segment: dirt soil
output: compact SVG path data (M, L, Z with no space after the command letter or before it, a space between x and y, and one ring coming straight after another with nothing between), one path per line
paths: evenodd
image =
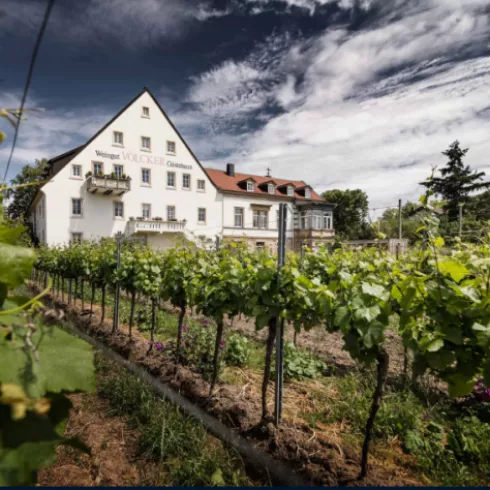
M356 478L360 469L359 451L339 445L338 438L332 430L314 429L296 416L286 418L279 428L259 425L261 414L260 391L254 388L254 383L247 383L241 386L221 383L212 398L208 398L209 385L199 374L185 367L179 367L155 351L148 352L147 340L134 329L133 337L129 338L126 325L121 325L119 333L111 334L112 324L107 322L102 323L95 313L91 321L87 312L81 312L79 306L67 305L51 295L46 295L45 302L65 311L67 319L129 360L144 367L155 377L173 388L228 426L249 439L251 443L294 468L310 485L387 486L421 485L408 459L402 453L395 459L377 458L376 450L370 458L369 476L360 483ZM296 383L285 387L286 397L309 399L314 403L307 389ZM268 398L271 410L274 397L273 383L270 384ZM315 343L313 335L307 333L302 341ZM99 452L102 468L109 464L100 457L105 453ZM87 471L87 467L82 464L78 471ZM137 478L128 473L124 478ZM120 475L117 484L124 484ZM33 289L39 290L38 286L32 285ZM112 452L106 457L113 458Z
M158 474L159 470L157 465L138 456L137 442L139 437L139 432L129 427L126 417L111 416L108 402L96 394L76 394L69 397L73 403L65 433L66 437L79 437L91 450L91 455L84 454L77 450L66 446L60 446L57 450L57 462L53 465L40 471L38 475L38 486L153 486L159 484Z

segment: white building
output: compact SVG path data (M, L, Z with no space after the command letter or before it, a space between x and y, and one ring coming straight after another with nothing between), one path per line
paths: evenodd
M277 239L277 215L280 203L288 203L288 248L296 248L302 243L311 244L331 239L333 235L333 208L303 182L235 173L234 164L228 164L226 170L204 169L199 161L151 93L146 88L85 144L50 160L43 176L48 180L37 193L29 209L29 219L40 242L53 246L60 244L115 235L119 230L129 237L140 240L156 248L168 248L183 237L203 243L214 243L216 236L234 240L245 238L253 247L274 246Z

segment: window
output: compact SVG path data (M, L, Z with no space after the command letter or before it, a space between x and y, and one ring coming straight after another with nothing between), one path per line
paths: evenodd
M142 117L149 118L150 116L150 114L149 107L142 107Z
M294 196L294 188L292 186L288 186L287 189L287 195L290 196Z
M176 153L176 143L173 141L167 141L167 153L174 154Z
M124 216L124 203L122 202L117 201L115 202L114 203L114 217L117 218L123 218Z
M205 180L203 180L199 179L197 182L197 189L200 191L205 191Z
M103 163L101 162L93 162L92 167L93 174L96 175L103 174Z
M175 187L175 172L167 172L167 186L170 187Z
M149 219L151 218L151 204L142 204L142 217Z
M123 134L122 132L114 131L113 134L113 144L119 146L123 146Z
M268 184L268 192L269 194L273 194L275 193L274 184L270 184L272 183Z
M72 216L82 216L82 200L79 198L73 198L72 201Z
M253 221L253 227L256 228L263 228L267 229L268 227L268 212L264 210L254 210Z
M320 211L313 211L312 222L312 228L316 230L318 230L322 229L323 225L323 213Z
M250 181L248 182L247 183L247 191L252 192L254 191L254 183Z
M115 175L115 178L120 179L122 178L124 172L123 171L123 165L114 165L113 167L113 171Z
M81 178L82 176L82 169L81 165L75 164L73 164L72 167L72 176L76 178Z
M190 174L183 174L182 187L185 189L190 189L190 186L191 178Z
M76 232L71 233L72 240L71 238L72 245L73 244L81 244L82 242L82 237L83 239L82 233Z
M141 180L142 184L149 185L151 184L151 173L150 169L147 169L143 168L142 171L141 176Z
M167 220L170 221L176 220L176 210L175 206L167 206Z
M256 250L259 251L263 251L265 247L265 242L256 242Z
M198 208L198 222L201 223L206 223L206 209L204 208Z
M333 229L332 228L332 213L330 212L325 212L323 217L323 221L324 229L329 230Z
M305 189L305 198L307 199L311 199L311 190L309 189Z
M243 221L244 215L244 208L235 207L234 210L234 226L242 228L244 225L244 219Z
M300 214L300 228L303 229L308 229L310 228L309 223L310 223L310 219L309 212L307 211L302 211Z
M150 151L151 149L151 141L149 137L146 137L142 136L141 139L141 146L142 150L146 150Z

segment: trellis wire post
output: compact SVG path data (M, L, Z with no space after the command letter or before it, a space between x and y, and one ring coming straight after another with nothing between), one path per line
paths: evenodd
M114 332L119 330L119 306L120 292L120 288L119 275L117 280L116 287L114 305L113 329L113 333ZM119 230L116 236L117 242L116 271L119 271L120 267L120 255L122 234Z
M220 240L219 236L216 236L216 251L219 251L220 247Z
M283 384L284 339L284 321L283 319L276 325L276 363L275 386L275 421L276 425L280 425L282 414ZM285 263L286 247L286 225L287 209L286 204L280 204L279 208L278 239L278 270L277 279L279 284L280 276L280 272Z

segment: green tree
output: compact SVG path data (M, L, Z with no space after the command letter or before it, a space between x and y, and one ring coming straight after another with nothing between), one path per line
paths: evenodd
M412 202L407 202L402 208L402 237L415 242L419 237L416 230L422 225L423 217L420 213L417 212L419 205ZM389 238L398 238L398 209L391 208L386 210L378 220L379 231L386 235Z
M349 190L340 190L336 189L324 192L322 195L327 201L336 205L334 213L334 220L336 233L342 238L347 239L359 239L370 238L372 234L371 226L368 222L368 198L366 193L359 189Z
M445 167L440 170L441 177L432 177L421 184L435 193L441 195L446 202L445 208L448 212L449 221L457 221L459 212L459 205L467 202L469 198L470 193L490 187L490 182L482 182L485 172L473 171L470 167L463 164L463 159L469 149L461 149L458 141L454 141L449 147L450 148L442 153L449 158Z
M37 182L41 182L41 175L47 163L46 159L37 160L36 158L34 165L25 165L19 173L11 181L12 188L7 191L7 197L12 200L8 207L7 212L8 217L12 219L23 219L27 212L28 208L32 201L40 185L24 185Z

